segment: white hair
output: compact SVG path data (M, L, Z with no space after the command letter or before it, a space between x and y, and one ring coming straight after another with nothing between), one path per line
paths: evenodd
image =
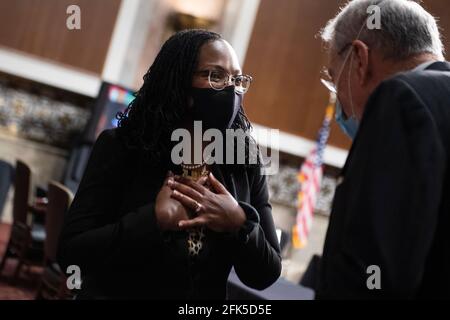
M371 47L379 49L383 52L385 58L402 59L423 53L435 54L439 59L444 60L444 49L436 19L415 1L405 0L353 0L343 7L336 17L330 20L321 32L321 36L324 42L337 52L341 51L347 45L357 38ZM369 17L368 8L375 5L380 8L380 29L368 28L367 22Z

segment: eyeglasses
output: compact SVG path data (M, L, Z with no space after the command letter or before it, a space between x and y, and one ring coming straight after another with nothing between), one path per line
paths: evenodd
M332 93L337 94L337 90L336 85L332 82L328 80L321 78L320 80L323 85Z
M344 71L345 66L353 51L354 50L350 50L347 54L343 62L339 72L336 80L336 84L331 81L332 80L327 80L322 77L320 80L323 85L332 93L336 95L338 90L337 89L337 83L338 83L343 71ZM346 51L347 49L351 47L351 43L347 43L339 52L338 55L340 55ZM331 79L331 78L327 70L323 70L322 73L326 78Z
M345 66L348 60L352 55L353 51L352 44L352 42L347 42L337 53L340 57L347 49L352 48L346 55L339 72L336 80L336 84L329 80L322 78L320 80L322 83L332 94L336 95L337 93L337 85L340 79ZM355 40L361 39L360 38L361 34L368 21L369 17L367 17L361 27L357 35ZM327 71L325 71L325 72L324 71L325 75L328 79L332 79ZM385 1L384 0L380 2L380 4Z
M250 75L238 75L234 76L229 74L223 70L201 70L197 72L197 73L204 77L208 77L209 85L215 90L219 91L224 89L230 85L234 85L235 92L241 94L245 94L248 90L253 79Z

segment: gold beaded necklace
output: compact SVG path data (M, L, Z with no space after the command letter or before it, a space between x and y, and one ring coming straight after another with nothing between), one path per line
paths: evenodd
M187 241L189 256L194 257L198 256L200 252L203 247L203 243L206 237L203 226L202 228L197 228L188 230L188 237ZM202 177L208 175L209 171L207 168L207 160L200 164L186 164L182 163L181 167L183 171L182 176L197 181Z
M206 176L209 172L207 169L206 161L205 163L195 165L189 164L183 164L182 162L181 166L183 171L182 176L190 178L196 181L200 179L201 177Z

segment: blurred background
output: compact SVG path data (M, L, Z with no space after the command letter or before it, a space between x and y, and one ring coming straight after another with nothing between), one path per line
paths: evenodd
M15 298L32 299L42 284L43 265L29 257L30 247L42 248L42 244L55 238L45 220L51 210L64 210L77 188L93 143L103 129L115 126L114 115L133 99L133 92L141 86L143 76L153 61L163 42L176 31L188 28L205 28L221 33L235 49L244 72L253 76L254 82L245 97L244 107L256 130L269 128L280 129L279 143L261 142L262 146L280 152L280 169L277 175L268 176L274 219L278 229L284 257L282 277L293 284L299 283L313 255L321 253L337 176L346 159L350 143L333 122L329 141L324 154L324 175L307 247L295 250L291 244L291 230L295 222L298 187L297 176L300 166L313 147L323 120L328 100L328 92L319 82L321 72L326 63L326 54L317 33L346 1L324 0L14 0L0 0L0 254L2 258L2 279L0 283L0 299ZM450 7L447 0L423 0L422 5L439 19L446 48L450 48ZM71 5L79 6L80 28L68 29L67 22L76 11L67 11ZM26 244L9 252L10 238L14 232L21 239L27 239ZM23 210L27 211L25 228L15 228L13 223ZM61 205L56 209L49 207L51 196L56 196ZM20 255L29 252L17 261L5 261L5 257ZM51 242L45 258L52 262ZM27 203L24 210L19 201Z

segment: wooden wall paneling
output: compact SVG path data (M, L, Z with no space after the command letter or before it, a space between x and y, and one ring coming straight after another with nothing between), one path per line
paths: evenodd
M310 139L316 139L319 128L321 124L328 99L328 92L319 82L321 70L326 63L326 56L320 40L317 36L320 30L325 24L336 12L343 1L315 0L263 0L260 5L243 69L254 77L254 82L245 99L245 107L250 119L256 123L275 128ZM331 138L331 144L343 147L349 147L349 141L333 123Z
M97 74L101 74L120 5L120 0L0 0L0 45L31 54L46 59ZM74 4L81 8L81 30L69 30L66 26L67 15L66 10L68 6Z
M314 0L262 0L255 23L244 66L244 71L254 76L254 83L246 95L244 104L250 119L255 123L278 129L310 139L316 139L324 114L328 98L328 92L319 82L320 72L327 61L326 53L318 36L319 31L346 1ZM442 27L445 45L450 51L450 7L447 0L424 0L422 4L434 15L440 18L440 26ZM339 129L337 124L333 121L330 139L330 145L346 148L350 147L350 141Z
M448 0L423 0L422 4L431 14L437 18L439 27L440 27L443 38L443 42L447 52L446 57L448 61L449 59L448 51L450 50L450 8Z

